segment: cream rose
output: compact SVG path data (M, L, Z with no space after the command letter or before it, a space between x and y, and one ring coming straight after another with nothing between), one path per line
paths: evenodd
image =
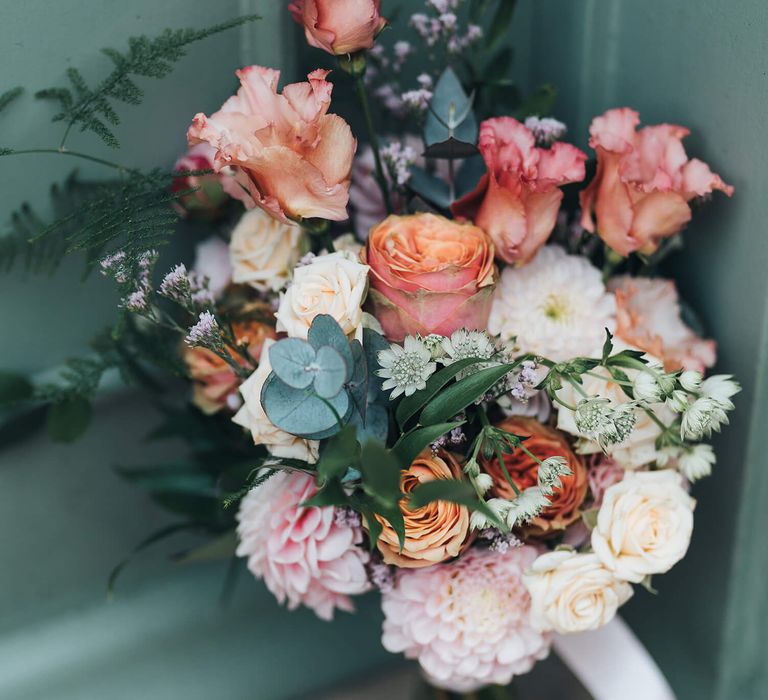
M648 575L664 573L686 555L692 533L695 502L682 487L680 475L671 469L652 472L627 473L623 480L607 489L598 514L596 526L592 533L591 543L595 554L620 579L637 583Z
M234 283L249 285L262 291L276 291L285 285L303 250L304 235L300 226L281 222L258 208L245 212L232 232L229 250L232 272L232 279Z
M255 445L263 444L273 456L303 460L313 464L317 461L319 453L319 442L299 438L276 427L269 420L261 404L261 390L271 371L271 365L269 359L269 348L275 341L267 338L262 347L260 365L239 388L244 404L231 420L251 432Z
M608 623L615 615L617 611L633 594L632 586L625 581L617 579L611 571L605 567L595 554L587 554L570 551L555 551L539 556L523 577L523 581L531 596L531 625L541 632L552 630L564 634L594 630Z
M353 260L344 251L316 257L311 263L295 270L292 283L281 297L279 308L276 314L278 331L286 332L289 337L306 338L313 319L320 314L328 314L336 320L347 335L361 336L362 330L362 305L367 289L368 267Z

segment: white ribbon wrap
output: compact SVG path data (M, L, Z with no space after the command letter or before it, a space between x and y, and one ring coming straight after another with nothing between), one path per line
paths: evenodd
M675 700L675 695L658 667L646 649L623 620L617 615L610 623L595 631L571 635L556 635L553 646L558 655L596 700Z

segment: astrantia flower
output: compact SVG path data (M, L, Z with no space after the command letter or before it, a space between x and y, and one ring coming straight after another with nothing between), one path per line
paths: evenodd
M488 334L482 331L469 331L465 329L458 329L449 336L442 340L442 345L445 355L441 362L447 365L460 360L470 358L479 358L488 359L492 357L496 351L496 347Z
M370 588L365 568L369 556L362 544L362 531L358 528L342 526L337 523L334 507L302 507L303 503L315 494L316 488L310 476L296 472L281 472L250 492L242 501L238 515L238 556L247 558L248 568L258 578L263 578L268 588L282 604L287 601L289 610L304 605L314 610L319 617L330 620L336 608L351 612L355 609L349 596L363 593Z
M545 658L549 650L550 636L535 631L529 623L530 597L522 582L522 575L537 557L537 550L531 546L509 547L505 553L473 548L457 561L418 570L399 570L395 588L381 597L385 617L382 640L384 647L391 652L403 652L407 658L417 659L433 684L455 692L470 692L488 684L508 685L513 676L528 672L537 660Z
M711 446L707 444L699 444L687 449L678 457L677 467L678 471L690 481L693 482L710 475L713 467L716 461L716 457Z
M615 322L615 298L605 290L600 271L582 257L569 255L559 246L544 246L530 263L522 267L508 267L503 272L493 300L488 326L490 333L501 336L502 341L516 340L521 352L541 355L556 361L564 361L574 357L588 355L601 346L605 335L605 328L613 330Z
M695 370L687 370L682 372L679 378L680 385L687 391L698 391L702 383L703 377L701 373Z
M554 456L546 458L539 466L537 478L539 487L546 496L552 495L556 489L560 489L562 485L560 477L570 475L573 473L565 458L560 456Z
M681 423L681 437L690 440L699 440L715 431L719 431L721 424L728 423L727 415L715 399L704 396L693 402L683 413Z
M430 351L423 342L412 336L405 336L403 347L393 342L389 349L383 350L378 354L378 361L382 368L376 371L376 375L385 379L382 385L383 390L392 390L390 400L402 394L409 396L416 391L426 388L426 380L436 371L436 364L432 359Z
M640 371L634 381L633 386L634 397L639 401L645 401L653 403L658 402L662 399L662 393L661 388L652 373Z
M733 379L732 375L713 375L702 382L700 388L701 393L705 396L714 400L723 411L733 410L734 405L730 398L740 391L740 385Z

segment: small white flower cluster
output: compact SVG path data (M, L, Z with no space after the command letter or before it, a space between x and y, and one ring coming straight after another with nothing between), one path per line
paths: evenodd
M574 419L579 432L597 442L604 450L608 447L621 443L628 438L634 428L636 421L635 405L632 401L614 407L610 399L596 396L580 400L574 414Z
M420 88L404 92L400 97L401 102L409 109L416 112L425 112L428 108L433 95L431 90L423 88Z
M731 398L740 391L740 386L731 375L714 375L701 382L696 399L689 403L686 396L686 406L682 412L681 425L681 438L691 440L697 440L710 436L712 432L718 432L723 424L728 424L727 412L735 408Z
M548 147L565 136L567 129L565 124L553 118L541 118L537 116L531 116L525 119L525 125L533 134L538 146Z
M416 163L418 155L413 147L396 142L393 142L380 149L380 153L397 185L402 187L410 180L411 174L410 167Z

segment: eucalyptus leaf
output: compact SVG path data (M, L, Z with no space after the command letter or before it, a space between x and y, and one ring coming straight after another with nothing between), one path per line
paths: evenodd
M514 368L515 364L504 364L483 369L457 382L446 389L432 400L423 410L419 418L421 425L432 425L441 423L461 413L466 407L482 397L489 389Z
M325 314L320 314L314 318L309 330L307 339L309 343L315 350L319 350L322 346L329 346L335 349L342 357L347 365L348 371L347 380L352 370L353 363L353 359L350 347L349 340L340 326L332 316Z
M274 343L269 349L269 359L272 366L272 371L286 384L297 389L303 389L311 385L315 377L310 368L316 359L316 350L306 342L298 338L287 338Z
M423 155L428 158L443 159L452 160L463 159L475 156L480 152L474 144L450 137L445 140L431 144L425 148Z
M472 99L465 92L458 78L452 68L447 67L438 80L429 107L425 128L424 137L425 143L428 147L434 144L441 144L451 139L468 144L476 143L478 131L477 121L472 111Z
M458 421L454 422L446 422L415 429L401 436L397 443L393 446L392 451L398 458L402 467L407 468L420 453L439 438L465 422L463 421Z
M389 431L389 413L387 407L379 403L371 403L367 405L366 418L364 424L359 412L354 411L349 422L357 427L357 433L360 440L370 439L382 444L386 443Z
M316 368L314 376L314 388L318 395L327 399L335 397L342 389L347 378L347 364L337 350L330 346L323 346L317 351L316 362Z

